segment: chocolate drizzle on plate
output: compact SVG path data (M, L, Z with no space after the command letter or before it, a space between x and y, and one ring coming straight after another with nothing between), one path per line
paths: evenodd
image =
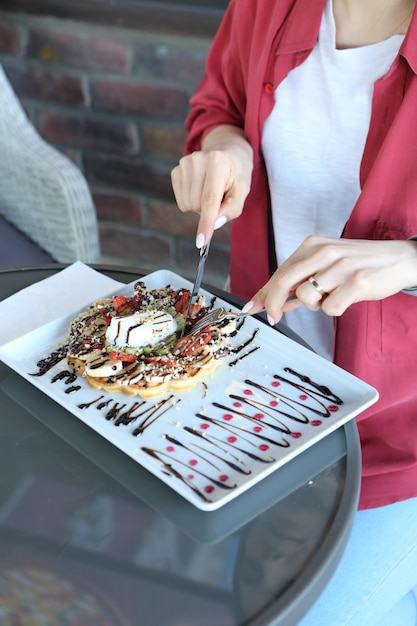
M65 384L70 384L76 381L77 380L77 376L74 372L66 370L63 370L52 377L51 382L52 383L54 383L61 380L65 380Z
M211 454L215 457L220 459L235 471L245 475L249 475L253 472L251 470L243 467L244 463L238 456L232 455L241 465L229 460L223 456L218 455L211 450ZM220 446L216 443L214 438L207 437L204 433L192 428L185 426L184 430L189 433L204 440L207 446L207 440L209 443L211 449L214 445L221 450L225 454L231 456L230 451ZM197 445L195 447L203 450L207 449Z
M142 451L157 460L162 464L163 470L166 473L173 476L188 487L195 493L203 500L207 502L212 502L211 498L207 497L204 492L197 487L193 482L193 479L183 475L178 471L169 463L163 459L160 452L147 447L142 447Z
M46 358L39 360L36 364L38 371L28 375L35 376L42 376L46 373L66 357L68 351L69 345L67 344L62 346L61 346L54 351L49 354Z
M140 425L131 433L135 436L142 435L145 431L148 428L165 413L177 405L180 400L174 400L174 396L170 395L167 399L160 401L148 408L142 412L141 416L146 416Z
M306 383L310 387L305 387L292 382L286 378L281 377L277 374L274 375L274 378L291 384L295 387L299 389L314 395L321 397L327 401L331 400L338 405L342 405L344 401L331 391L327 386L317 383L313 381L307 376L299 373L289 367L285 367L284 371L289 373L299 378L302 382ZM317 390L318 394L311 390L311 386L312 387Z

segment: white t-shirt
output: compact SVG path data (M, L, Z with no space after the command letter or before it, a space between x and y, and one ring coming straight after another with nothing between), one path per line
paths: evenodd
M397 35L379 43L358 48L335 49L335 25L332 9L332 0L328 0L323 16L317 43L306 61L290 72L275 92L275 105L263 128L262 147L267 169L271 195L273 226L278 264L282 263L303 241L310 234L339 237L360 193L359 170L370 121L373 83L387 72L405 36ZM334 336L333 319L321 312L313 312L303 306L284 315L283 321L296 332L316 351L327 358L332 359Z

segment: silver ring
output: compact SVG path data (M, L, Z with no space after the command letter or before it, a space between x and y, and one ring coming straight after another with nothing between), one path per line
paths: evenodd
M322 297L323 297L329 294L319 285L319 284L313 276L312 276L308 278L308 282L310 282L310 283L321 296Z

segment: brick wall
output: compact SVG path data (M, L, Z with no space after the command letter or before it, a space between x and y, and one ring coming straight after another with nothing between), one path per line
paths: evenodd
M175 204L170 183L170 171L181 155L185 139L184 124L189 98L202 77L210 38L164 32L103 26L69 20L0 11L0 61L34 125L45 139L68 155L83 171L91 187L98 214L103 263L136 266L149 270L167 268L193 279L197 260L195 245L196 215L181 215ZM227 276L229 251L229 231L227 226L215 234L207 266L205 282L222 287Z

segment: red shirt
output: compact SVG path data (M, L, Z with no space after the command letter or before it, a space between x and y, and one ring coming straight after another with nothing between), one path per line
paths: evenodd
M242 216L233 221L231 239L231 291L248 300L268 279L274 268L274 259L268 181L261 151L261 135L264 122L274 106L274 91L290 70L305 60L315 45L326 0L231 0L208 57L206 75L191 101L192 109L187 121L188 139L187 152L200 149L202 139L207 132L221 124L232 124L243 128L254 150L254 168L251 188ZM380 301L354 304L336 323L335 363L378 388L380 401L357 418L362 447L363 471L360 508L370 508L417 496L417 297L400 293ZM361 193L344 230L343 237L375 239L406 239L417 232L417 9L404 42L389 72L375 83L370 126L361 165Z

